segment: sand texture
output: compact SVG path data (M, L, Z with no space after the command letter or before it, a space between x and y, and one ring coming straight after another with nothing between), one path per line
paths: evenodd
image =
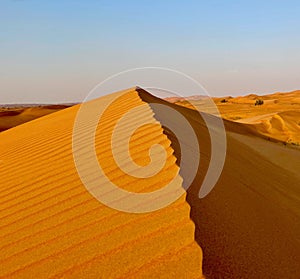
M202 278L202 252L194 237L195 229L194 224L190 218L190 207L186 200L185 194L167 207L153 212L136 214L118 211L102 204L88 192L77 174L72 152L72 139L73 125L79 106L75 106L43 117L0 133L0 170L1 180L0 209L0 278L176 278ZM160 188L163 183L179 176L177 163L169 141L158 121L156 121L150 108L133 88L121 97L120 103L116 102L102 118L96 133L95 144L99 161L109 174L110 180L119 183L118 187L137 192L149 192ZM136 117L150 119L151 125L146 129L138 129L130 143L132 156L139 164L146 164L143 158L148 158L148 146L155 142L164 145L167 155L167 159L162 171L149 180L126 177L112 161L107 159L111 154L109 131L115 124L116 119L131 108L144 104ZM91 112L104 103L106 99L116 94L89 102ZM82 129L82 135L89 129L90 122ZM126 123L128 129L136 123ZM177 179L180 184L182 179Z
M95 152L97 160L109 179L124 190L137 193L147 193L158 190L175 178L175 188L182 189L181 184L189 178L179 167L182 157L178 139L163 125L171 115L157 110L155 104L167 106L177 111L187 119L196 133L200 155L200 162L196 176L186 193L168 206L149 213L129 213L118 211L100 202L89 193L78 174L73 157L73 136L74 122L80 109L79 105L48 115L0 133L0 169L1 181L0 204L0 278L202 278L202 273L208 278L300 278L300 155L300 149L295 145L285 145L267 140L272 134L275 138L285 135L296 138L300 135L294 123L297 116L297 110L280 110L276 106L273 111L252 105L257 96L247 96L251 109L263 110L259 113L248 113L243 116L244 121L225 120L227 147L225 163L221 176L213 190L204 199L199 199L198 194L212 158L211 138L203 117L209 120L216 131L216 116L199 113L183 104L177 105L155 97L140 88L134 88L88 102L85 106L93 119L108 101L120 96L102 115L95 132ZM155 144L160 144L165 150L165 159L161 171L150 177L141 179L127 175L112 158L116 156L121 156L121 166L131 171L132 167L126 161L127 155L122 138L131 129L135 131L129 142L131 156L137 165L146 166L150 163L149 148ZM94 158L87 152L90 142L85 140L85 135L93 132L94 121L84 121L77 131L81 154L89 172L88 182L100 181L101 189L107 186L104 176L99 180L98 172L89 166ZM139 106L130 121L121 122L121 130L116 145L112 149L111 136L120 116ZM142 119L150 123L135 130L132 128ZM161 163L159 154L153 150L154 166ZM121 199L121 205L130 209L131 204ZM238 106L227 102L219 106ZM192 150L198 156L195 146L189 146ZM270 99L285 97L278 94ZM261 127L267 118L269 124ZM206 103L203 98L195 101ZM238 115L239 111L235 110L231 114ZM142 204L147 209L150 204ZM188 162L193 164L192 156Z

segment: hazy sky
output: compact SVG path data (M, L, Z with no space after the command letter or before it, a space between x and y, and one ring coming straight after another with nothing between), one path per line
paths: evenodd
M44 1L18 0L12 1L0 0L0 103L62 102L82 100L95 85L111 75L131 68L149 66L165 67L181 71L191 76L201 83L211 95L240 95L250 93L267 93L300 89L300 1L227 1L223 0L219 1L95 1L58 0Z

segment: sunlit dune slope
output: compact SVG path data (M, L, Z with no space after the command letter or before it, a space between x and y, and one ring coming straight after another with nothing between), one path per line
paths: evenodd
M43 117L3 132L0 135L0 278L189 278L201 278L202 252L194 237L194 224L190 218L190 208L185 195L165 208L153 212L136 214L121 212L104 205L94 198L87 190L80 179L76 170L72 152L72 136L74 120L80 107L79 105ZM176 177L180 187L181 179L170 142L159 123L154 117L151 108L140 97L135 88L127 91L100 98L87 104L92 116L108 99L123 95L103 116L97 129L95 140L96 151L99 162L106 171L109 178L121 188L136 192L149 192L160 188L166 183ZM118 118L130 109L143 104L135 119L148 119L151 125L144 129L137 129L130 142L130 154L137 164L148 165L148 147L155 142L165 147L167 158L162 171L149 180L125 176L111 159L110 133ZM79 133L79 138L90 128L91 124L88 120ZM136 123L129 122L124 124L123 133ZM89 162L89 154L83 154L84 161ZM104 182L104 178L99 183L100 188Z
M227 152L225 164L222 174L216 186L205 198L199 200L198 193L210 162L210 140L205 123L197 111L169 103L167 104L176 109L190 121L198 136L201 155L201 161L196 178L188 191L187 199L191 206L191 216L196 225L196 238L203 250L203 271L207 278L300 278L300 187L300 153L299 149L268 141L258 137L242 123L224 121L227 132ZM180 149L173 134L166 131L173 144L176 157L181 158ZM147 102L152 103L164 101L149 95L144 94L142 98ZM211 116L212 124L215 117ZM169 116L164 114L164 118Z
M66 108L70 106L71 105L42 105L44 106L26 107L16 107L8 108L0 107L0 132L11 128L27 122L46 115Z

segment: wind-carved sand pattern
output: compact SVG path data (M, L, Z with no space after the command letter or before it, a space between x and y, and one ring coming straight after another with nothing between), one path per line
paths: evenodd
M182 160L181 148L175 135L163 124L170 115L155 111L155 103L168 106L176 110L188 120L197 136L201 158L196 175L186 193L166 206L147 213L128 213L115 209L100 202L87 189L78 173L74 159L74 126L80 105L51 114L0 133L0 173L1 177L0 206L0 278L202 278L202 273L208 278L300 278L300 209L300 174L300 150L296 147L272 142L259 137L260 133L248 127L246 123L224 121L227 135L227 154L222 174L212 191L204 199L199 199L199 191L211 163L212 141L204 117L209 118L213 127L217 132L216 117L212 115L200 115L198 111L164 101L141 90L130 89L116 94L122 95L122 106L113 106L103 115L95 132L94 145L98 162L105 171L105 175L121 189L139 194L152 192L160 189L176 177L177 189L181 189L188 177L183 167L178 167ZM150 178L138 179L122 172L119 165L112 161L113 156L120 156L121 167L125 161L129 174L132 169L126 160L128 156L126 145L118 146L118 137L115 144L116 149L112 151L110 136L118 119L132 108L140 105L140 111L127 123L122 123L124 135L134 126L132 119L144 119L150 123L135 130L128 143L130 155L136 164L146 167L156 155L154 148L149 155L152 146L158 144L165 149L161 173L149 168ZM78 131L77 138L84 146L86 133L92 130L95 120L91 117ZM91 171L90 166L91 153L84 149L77 150L87 165L87 171ZM99 106L113 96L107 96L90 102ZM88 177L91 182L99 179L97 172L91 172ZM265 107L260 107L261 116L266 114ZM294 112L288 116L294 124ZM226 107L223 112L227 113L231 110ZM280 127L275 122L272 128ZM96 109L90 111L92 117ZM276 106L276 112L282 113ZM125 205L132 205L123 201Z
M159 189L170 181L175 180L175 192L180 190L180 195L163 207L155 211L137 214L119 211L101 203L90 194L78 175L72 152L72 138L74 122L80 106L74 106L11 129L0 134L1 183L0 206L0 278L59 278L63 277L90 278L202 278L202 251L195 239L195 228L190 216L190 207L186 200L186 193L182 187L182 180L171 143L160 124L154 117L150 106L140 98L138 92L134 90L127 90L122 100L123 105L117 104L103 115L97 129L94 144L98 159L106 174L120 188L131 192L142 193L152 192ZM107 138L119 117L137 105L142 105L136 115L136 119L150 120L150 124L138 128L129 141L130 153L136 164L144 166L149 164L149 148L155 144L161 145L165 150L164 164L161 171L147 179L134 178L124 173L112 159L113 155L123 156L124 148L115 143L119 148L112 155L111 140ZM87 122L77 136L82 139L93 123ZM122 123L124 134L134 123L130 122ZM93 100L94 104L101 104L108 96ZM81 156L88 163L90 159L83 148ZM97 178L97 174L90 173L88 178L92 181ZM98 180L96 186L101 187Z

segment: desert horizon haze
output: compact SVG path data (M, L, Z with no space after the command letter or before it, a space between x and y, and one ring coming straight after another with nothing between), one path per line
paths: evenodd
M219 96L249 94L265 94L273 92L285 92L299 89L300 53L299 49L300 41L298 34L300 6L299 1L234 1L189 1L185 3L178 1L116 1L112 3L101 1L47 1L42 3L36 0L16 1L5 0L0 2L0 24L1 40L0 65L1 103L41 103L82 102L90 90L100 82L114 74L137 67L157 66L175 69L190 75L204 86L211 96ZM132 83L117 90L137 85Z

